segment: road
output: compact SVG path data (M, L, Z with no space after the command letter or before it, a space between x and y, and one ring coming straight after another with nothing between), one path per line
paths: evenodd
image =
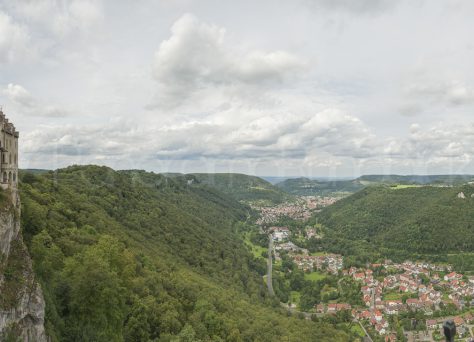
M370 336L363 325L358 321L357 321L360 326L364 332L366 336L366 340L367 339L371 342L373 342L372 338Z
M272 262L273 247L273 239L270 233L269 238L268 256L267 267L267 276L266 281L267 279L267 285L270 296L274 296L274 291L272 283L272 267L273 261Z
M267 274L266 278L268 290L270 295L275 296L272 281L273 253L273 240L271 235L269 235L268 255L267 268ZM299 311L294 308L289 307L289 305L285 303L280 302L280 305L289 311L293 315L297 314L302 315L309 321L313 315L320 317L324 316L324 314L317 313L312 313ZM370 336L360 322L358 322L364 331L370 342L374 342L373 341ZM340 284L338 280L338 285L340 288Z

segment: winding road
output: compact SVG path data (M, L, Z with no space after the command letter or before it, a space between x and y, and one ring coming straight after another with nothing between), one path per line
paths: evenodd
M266 277L268 290L270 295L273 296L275 295L274 292L272 281L272 267L273 263L272 259L273 247L273 239L270 233L269 238L268 256L267 267L267 279Z
M273 253L273 239L270 233L269 238L268 251L267 270L267 274L266 279L268 291L271 296L275 296L272 281L272 273L273 261L272 257ZM299 311L294 308L291 308L288 304L280 302L281 306L286 309L292 314L297 314L304 315L305 319L310 320L313 315L320 317L324 316L324 314L318 313L312 313ZM370 336L367 332L364 326L358 321L353 321L358 323L366 334L366 339L371 342L374 342ZM340 291L340 281L343 279L339 279L338 285Z

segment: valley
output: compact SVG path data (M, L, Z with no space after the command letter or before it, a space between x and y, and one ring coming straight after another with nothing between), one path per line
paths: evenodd
M428 261L418 254L398 262L379 254L372 259L366 257L365 263L356 258L361 256L342 251L338 254L324 248L326 239L331 239L330 227L320 223L319 213L323 207L321 217L326 217L325 211L335 210L330 205L345 206L335 198L329 200L320 198L318 210L313 207L310 216L294 216L294 212L308 210L305 197L301 197L292 206L300 206L300 210L282 210L281 205L259 208L260 216L256 222L260 226L259 233L270 240L270 249L262 253L274 261L272 290L290 312L321 321L330 321L336 324L349 326L353 330L360 325L359 336L363 337L367 333L372 341L437 341L442 339L441 325L446 319L453 319L458 327L458 336L467 341L474 336L474 273L464 265ZM428 189L416 185L390 185L388 191L419 191L420 197ZM454 201L467 198L470 188L463 187L448 190ZM451 259L464 259L465 253L450 254ZM374 188L369 191L380 191ZM460 269L467 271L461 274Z

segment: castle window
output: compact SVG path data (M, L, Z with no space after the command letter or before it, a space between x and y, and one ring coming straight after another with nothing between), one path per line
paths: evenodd
M13 173L13 181L16 182L16 173Z
M12 172L9 172L8 179L8 180L11 184L12 178Z
M7 174L5 171L3 174L3 183L6 183L8 179L7 178Z
M12 156L13 155L9 154L9 164L12 164Z

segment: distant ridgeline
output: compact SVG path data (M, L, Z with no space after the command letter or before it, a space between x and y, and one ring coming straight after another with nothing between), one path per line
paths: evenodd
M194 179L196 182L210 186L222 192L231 196L238 201L253 202L265 202L268 204L276 204L292 198L291 196L272 184L263 179L258 177L235 173L194 173L185 175L175 174L165 174L177 177L185 177L188 179Z
M357 180L363 184L400 184L411 185L409 184L418 185L460 185L465 184L469 182L474 181L474 175L407 175L403 176L399 175L365 175L358 178Z
M210 176L198 175L173 175L173 177L141 171L115 171L109 168L94 166L75 166L44 173L21 172L20 184L23 207L22 219L26 241L32 256L35 271L42 284L46 303L46 328L51 341L156 341L170 342L189 341L263 341L306 341L339 342L353 340L348 334L327 323L309 321L288 316L275 299L269 296L262 277L266 269L264 261L255 258L242 239L240 232L248 230L245 222L250 208L223 192L206 185ZM237 183L248 189L246 177L234 176L229 193L242 195L232 190ZM217 184L228 184L228 176L216 175ZM256 179L252 186L260 187Z
M455 254L464 253L465 257L474 250L474 186L465 184L461 186L445 187L428 186L408 187L398 187L378 186L368 187L324 209L315 219L326 227L326 234L325 243L329 248L347 255L365 255L373 253L386 256L412 257L416 255L423 255L438 258L446 257L447 254Z
M289 194L308 196L314 195L323 196L330 196L345 195L356 192L370 185L417 185L452 186L465 184L474 180L474 176L470 175L410 175L406 176L396 175L367 175L351 180L320 180L305 178L304 177L298 178L288 179L274 185Z
M356 192L364 188L363 184L357 180L335 180L325 181L306 178L296 178L292 179L288 179L275 185L277 187L286 192L294 195L309 196L313 196L317 195L322 196L326 196Z

